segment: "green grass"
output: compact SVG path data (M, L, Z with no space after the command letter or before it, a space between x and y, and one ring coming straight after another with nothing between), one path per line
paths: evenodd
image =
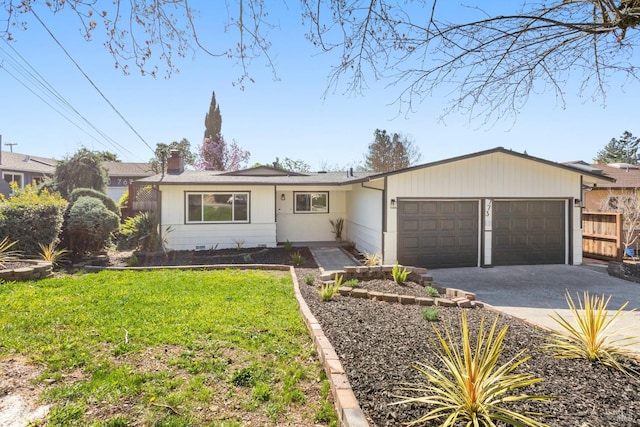
M312 424L320 412L326 412L326 402L314 397L312 401L306 396L317 396L321 371L294 298L291 277L282 273L232 270L207 272L166 270L149 272L104 272L88 275L59 277L38 282L12 283L0 285L0 359L21 353L45 368L39 380L47 385L44 399L53 405L48 425L123 425L127 422L154 425L243 425L246 413L263 425L293 419L302 424ZM215 407L216 411L201 409Z

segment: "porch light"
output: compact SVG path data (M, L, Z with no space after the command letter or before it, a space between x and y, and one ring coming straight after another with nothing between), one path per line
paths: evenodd
M396 199L391 199L390 202L390 206L392 209L396 207Z
M285 201L285 194L283 193L282 192L280 200L281 199L283 201Z
M574 199L574 205L576 206L580 206L581 202L581 200L579 199Z

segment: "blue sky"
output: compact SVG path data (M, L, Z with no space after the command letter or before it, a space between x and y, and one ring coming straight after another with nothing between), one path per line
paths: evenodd
M47 10L37 10L55 35L102 91L150 146L187 138L194 149L200 144L204 130L204 119L214 89L222 115L222 133L228 141L233 140L252 153L250 162L271 163L277 156L307 161L315 171L323 163L345 165L361 162L376 128L409 135L420 149L423 163L501 146L554 161L591 160L609 140L627 130L639 136L635 104L640 94L640 83L612 81L606 103L568 96L565 110L551 93L532 96L515 121L507 119L487 128L456 113L439 120L447 103L437 95L413 106L413 112L400 111L394 102L399 90L382 82L370 81L370 89L359 95L348 93L340 86L323 98L334 55L318 53L305 39L296 1L286 9L280 6L272 10L271 17L278 26L271 30L272 51L280 80L275 80L263 61L254 61L250 71L256 82L241 90L231 84L241 71L231 59L210 57L201 51L176 61L180 72L169 79L140 76L134 68L127 77L113 67L113 60L98 38L85 43L71 14L65 13L54 16ZM11 45L23 57L63 96L95 126L115 141L116 146L99 136L84 123L80 124L93 138L70 123L26 89L7 72L17 72L9 63L17 55L0 40L0 94L0 133L3 138L3 150L10 150L4 143L16 143L12 150L22 153L59 158L72 154L81 147L116 152L121 160L143 162L152 158L152 152L128 127L89 84L41 26L32 17L28 17L28 31L16 30ZM226 15L226 9L211 2L195 24L201 29L209 20ZM229 43L229 35L201 30L201 37L208 46ZM194 8L203 7L197 2L192 2Z

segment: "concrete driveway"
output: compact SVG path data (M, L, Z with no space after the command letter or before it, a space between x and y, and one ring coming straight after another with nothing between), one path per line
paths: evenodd
M515 317L521 318L546 328L557 329L556 323L548 316L555 311L564 316L568 316L565 294L569 291L575 302L578 295L582 298L584 291L598 295L612 296L608 308L614 312L627 301L626 313L613 327L620 335L640 337L640 311L629 312L633 309L640 310L640 284L635 283L609 276L603 266L598 267L558 265L540 265L538 266L510 266L487 268L462 268L429 270L437 285L461 289L475 293L477 299ZM640 342L632 347L640 355Z

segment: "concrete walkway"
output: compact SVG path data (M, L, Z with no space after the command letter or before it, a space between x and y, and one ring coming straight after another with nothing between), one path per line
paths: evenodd
M576 304L578 295L582 300L585 290L592 295L611 297L608 307L610 312L615 311L628 301L624 314L611 328L620 337L640 337L640 290L640 285L607 275L605 269L586 266L552 265L539 265L537 266L511 266L488 268L462 268L430 270L435 282L441 286L458 288L475 293L477 299L511 316L520 318L548 329L559 330L558 324L548 315L557 313L566 318L572 318L564 296L568 291ZM631 348L640 355L640 342Z
M309 247L312 254L321 271L324 273L329 273L343 270L345 266L357 266L362 264L356 260L341 247Z

